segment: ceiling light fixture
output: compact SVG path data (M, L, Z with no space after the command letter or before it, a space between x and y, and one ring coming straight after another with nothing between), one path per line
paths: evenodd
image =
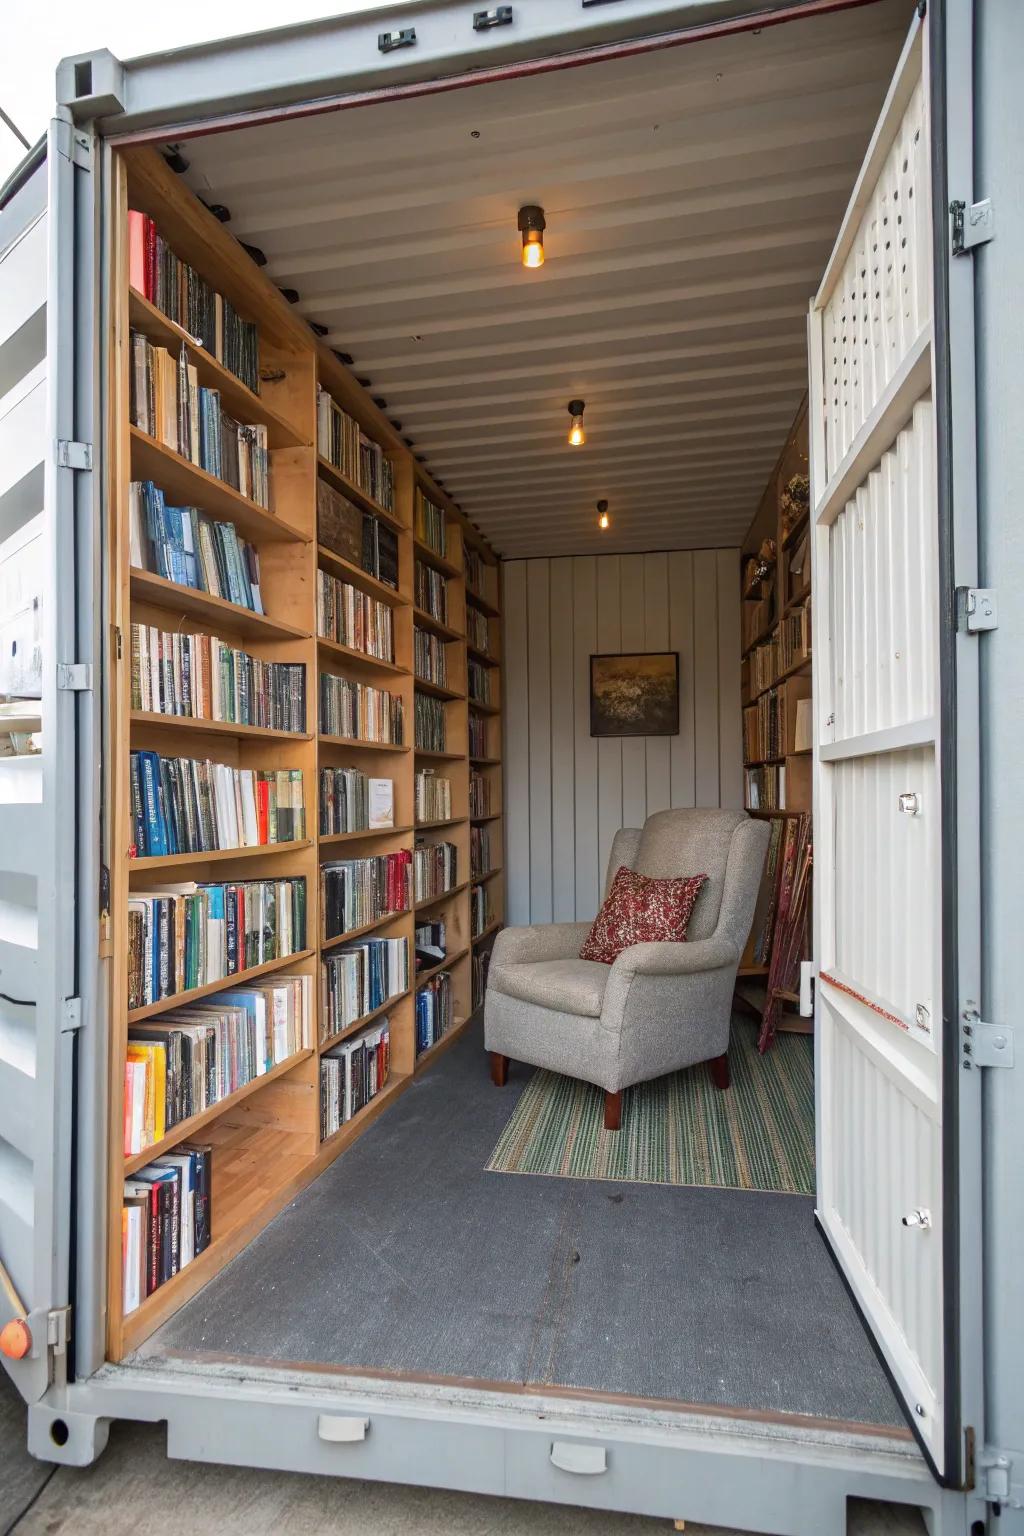
M610 517L608 513L608 501L603 499L597 502L596 506L598 514L598 526L602 529L607 529L610 525Z
M585 402L580 399L573 399L568 404L568 409L571 419L571 423L568 438L569 446L583 446L586 441L583 419L583 415L585 408Z
M534 270L543 265L545 260L543 233L546 227L545 211L537 205L527 205L520 208L518 215L518 228L522 236L522 250L521 257L523 266Z

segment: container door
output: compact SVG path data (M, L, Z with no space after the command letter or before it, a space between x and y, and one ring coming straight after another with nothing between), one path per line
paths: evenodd
M25 1399L35 1402L67 1369L73 1084L76 1032L81 1020L75 901L79 837L77 715L93 681L76 645L76 571L80 499L90 489L91 428L75 379L82 361L80 316L91 334L92 293L82 291L83 273L91 272L92 143L62 121L51 127L45 161L0 212L0 620L4 629L0 659L0 866L0 1265L0 1326L7 1325L0 1357Z
M811 500L813 525L815 757L814 872L819 1223L892 1375L919 1441L939 1478L959 1484L962 1478L955 1268L949 1262L957 1215L956 1094L959 1086L956 997L944 997L944 942L952 944L942 795L949 792L944 648L953 606L940 505L939 448L947 433L937 412L934 282L932 156L939 151L930 127L929 37L918 19L902 55L810 317Z

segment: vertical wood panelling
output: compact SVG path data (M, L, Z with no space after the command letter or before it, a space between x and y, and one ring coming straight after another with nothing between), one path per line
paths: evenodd
M672 806L741 804L738 578L735 550L633 556L575 557L506 562L504 585L508 872L509 922L588 921L599 907L612 837L621 825L640 825L649 813ZM676 737L596 740L590 736L590 656L596 652L677 650L680 664L680 731Z
M550 689L552 872L553 915L554 921L571 921L575 919L576 897L574 865L575 849L575 744L573 622L573 559L559 558L550 561Z

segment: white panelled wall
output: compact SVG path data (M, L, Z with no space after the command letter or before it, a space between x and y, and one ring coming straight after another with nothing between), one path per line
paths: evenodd
M509 923L589 920L600 905L603 876L614 832L622 825L640 826L648 813L671 807L742 806L740 666L739 551L734 549L513 560L504 563L506 869ZM591 653L678 651L680 681L680 724L677 736L598 740L590 736L589 674Z

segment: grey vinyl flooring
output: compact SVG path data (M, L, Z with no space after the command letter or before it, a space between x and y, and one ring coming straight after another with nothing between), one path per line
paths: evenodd
M806 1197L487 1173L484 1167L530 1073L516 1064L506 1090L491 1086L479 1026L451 1047L370 1129L144 1346L146 1357L208 1354L542 1386L552 1385L700 1404L806 1414L865 1424L903 1425L903 1416L813 1223L813 1202Z

